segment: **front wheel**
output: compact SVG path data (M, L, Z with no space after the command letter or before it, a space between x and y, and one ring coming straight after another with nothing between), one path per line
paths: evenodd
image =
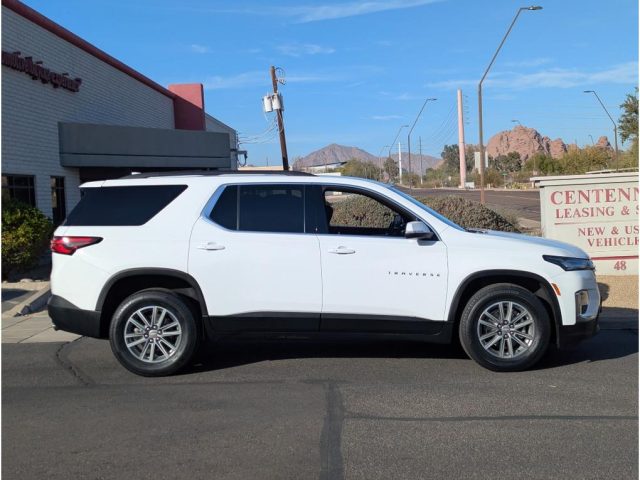
M496 284L482 288L470 298L462 314L459 333L462 345L466 353L479 364L494 371L517 371L529 368L540 360L548 347L550 336L550 323L547 312L539 299L529 291L519 286L511 284Z
M110 327L110 342L113 353L123 366L134 373L144 376L158 376L169 375L184 367L193 357L199 341L197 324L193 312L180 296L168 290L151 289L135 293L125 299L115 312Z

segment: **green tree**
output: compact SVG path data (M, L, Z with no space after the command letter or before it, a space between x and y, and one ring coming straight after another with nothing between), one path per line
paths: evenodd
M610 150L595 146L590 146L582 149L576 148L572 148L553 164L546 167L551 171L544 172L547 174L562 174L566 175L579 174L583 174L589 171L605 169L612 167L612 159Z
M523 170L533 173L536 172L535 174L546 174L555 173L554 170L559 164L551 156L541 152L538 152L527 159L523 166Z
M627 94L625 101L619 106L624 110L619 120L619 125L620 137L624 143L627 139L631 139L633 143L638 141L638 87L635 88L635 93L631 94Z
M441 157L444 161L443 167L449 172L453 171L457 171L459 168L459 147L456 143L452 145L444 145L443 151L441 153Z
M394 181L397 179L399 172L398 165L392 157L388 157L385 161L383 165L384 170L390 180Z
M338 170L344 175L371 179L379 179L380 173L378 168L374 165L369 162L365 162L355 159L351 159L344 165Z
M515 172L521 170L522 166L522 161L519 152L510 152L506 155L500 155L490 161L490 165L498 171L502 173L508 173Z

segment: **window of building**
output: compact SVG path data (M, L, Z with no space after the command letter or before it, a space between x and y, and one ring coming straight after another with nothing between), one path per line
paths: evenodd
M14 175L6 174L2 176L2 196L17 200L35 207L36 206L35 185L35 177L31 175Z
M239 187L238 200L238 230L243 231L289 233L304 233L304 186L282 185L246 185Z
M66 216L66 206L65 185L65 181L64 177L55 176L51 178L51 193L53 220L54 224L57 225L61 224L64 220Z

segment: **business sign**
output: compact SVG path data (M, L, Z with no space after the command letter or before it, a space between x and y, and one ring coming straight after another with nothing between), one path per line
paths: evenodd
M10 52L2 51L2 65L6 66L14 70L25 73L35 80L39 80L44 84L50 84L55 88L62 88L74 92L78 92L83 79L69 77L67 73L60 73L54 72L42 65L42 61L38 61L34 62L32 56L22 57L20 52Z
M576 245L586 251L595 263L598 273L617 275L638 275L638 229L638 174L617 174L583 175L540 178L541 214L543 235L548 238L552 238Z

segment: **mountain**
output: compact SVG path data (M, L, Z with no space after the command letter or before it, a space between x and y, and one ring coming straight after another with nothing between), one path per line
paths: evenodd
M329 165L348 161L354 159L375 164L379 167L381 159L383 162L387 157L380 158L356 147L331 144L300 158L294 162L293 169L298 170L307 167ZM422 163L423 169L431 168L439 164L442 160L438 158L427 155L422 155ZM411 170L415 173L419 173L420 169L420 155L416 153L412 152L412 161ZM408 152L402 152L403 170L408 171ZM398 154L392 154L392 158L397 162Z
M427 155L420 155L412 151L411 156L411 170L413 173L420 174L420 169L421 165L420 161L422 156L422 170L425 171L429 168L438 168L443 163L443 159ZM402 152L402 165L403 171L409 171L408 152ZM392 158L397 162L398 160L398 153L392 154Z
M537 153L543 153L549 155L554 158L559 158L567 152L568 147L561 138L551 140L549 137L543 136L535 129L519 125L510 130L500 132L489 139L486 150L491 157L495 157L501 155L505 155L510 152L518 152L523 162Z
M353 159L368 162L379 162L378 158L371 154L357 147L339 145L334 143L324 147L296 160L293 166L295 170L307 167L329 165L347 161Z

